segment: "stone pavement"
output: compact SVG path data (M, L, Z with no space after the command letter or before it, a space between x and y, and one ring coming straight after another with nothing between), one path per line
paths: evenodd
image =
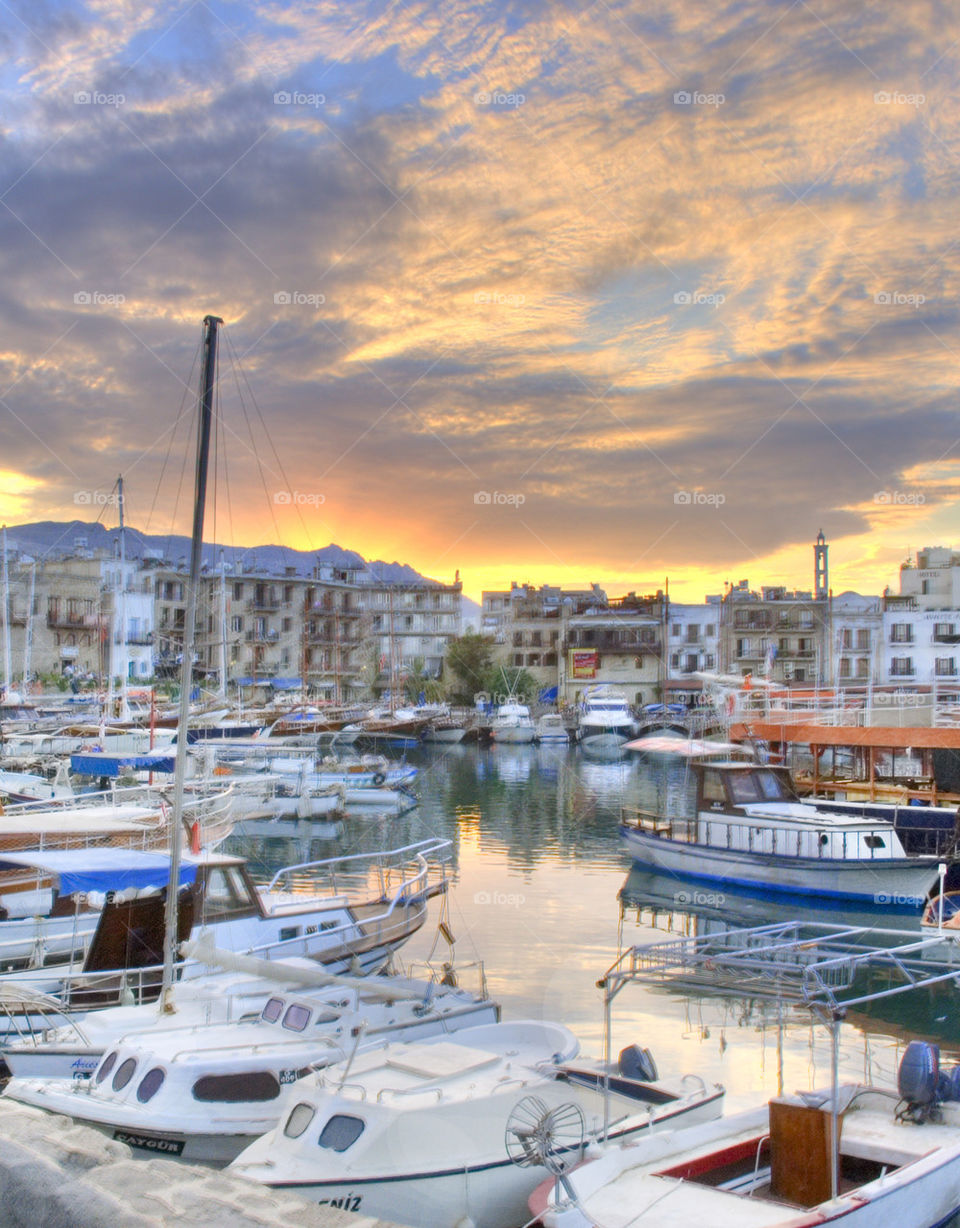
M388 1222L317 1205L283 1192L270 1190L224 1170L214 1170L162 1158L134 1159L130 1148L70 1119L0 1098L0 1228L160 1228L167 1226L207 1228L393 1228Z

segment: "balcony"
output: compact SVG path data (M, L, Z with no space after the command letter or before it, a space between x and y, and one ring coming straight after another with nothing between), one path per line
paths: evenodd
M61 613L55 610L50 610L47 614L46 624L48 628L72 630L90 630L98 628L100 621L99 616L95 614L75 612L71 610Z

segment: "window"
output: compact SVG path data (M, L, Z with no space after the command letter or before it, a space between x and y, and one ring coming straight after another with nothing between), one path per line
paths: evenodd
M320 1146L339 1152L344 1152L352 1145L364 1130L365 1124L362 1119L342 1114L336 1114L328 1120L320 1134L318 1141Z
M936 658L935 663L935 673L937 677L952 676L956 674L955 659L951 657L949 658Z
M896 643L913 643L913 629L911 624L907 623L895 623L891 625L891 642Z
M868 651L871 646L871 633L869 629L858 629L856 637L856 646L859 651Z
M243 632L243 616L235 615L231 617L230 628L232 632Z
M136 1095L139 1102L146 1103L157 1093L162 1086L165 1079L165 1071L159 1067L154 1067L145 1075L138 1086Z
M868 849L881 849L885 847L885 842L881 837L874 835L866 835L864 838L864 843Z
M841 678L849 678L851 675L851 661L847 656L840 659L840 674Z
M681 636L682 632L682 628L681 624L677 623L672 624L671 634L675 637Z
M759 800L759 792L756 782L751 775L732 775L730 780L732 800L739 804L755 802Z
M241 583L233 583L233 600L242 600L244 593L244 585Z
M283 999L279 998L270 998L264 1007L261 1016L264 1021L271 1023L276 1022L281 1013L283 1005Z
M203 1102L237 1103L248 1102L262 1102L276 1099L280 1093L280 1085L276 1077L269 1071L255 1071L236 1074L203 1076L193 1085L192 1094L194 1099Z
M309 1008L301 1004L292 1004L285 1013L282 1025L285 1029L292 1030L299 1032L303 1031L310 1020L311 1012Z
M899 677L912 676L913 672L912 658L908 657L894 657L891 661L891 675Z
M130 1082L136 1069L137 1061L133 1058L128 1058L118 1068L113 1078L111 1085L114 1091L121 1091Z
M104 1060L96 1074L95 1079L96 1083L101 1083L108 1077L116 1062L117 1058L117 1051L112 1051Z
M298 1103L291 1112L284 1127L284 1135L289 1138L299 1138L310 1124L315 1116L315 1110L313 1106L307 1103Z
M705 771L703 778L703 802L708 803L725 803L726 797L721 778L719 773L715 771Z

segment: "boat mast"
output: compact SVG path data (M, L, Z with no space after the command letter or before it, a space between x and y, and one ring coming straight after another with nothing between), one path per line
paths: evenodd
M3 636L3 685L9 692L12 687L10 623L9 576L8 572L7 533L6 525L2 526L2 572Z
M179 882L183 835L182 821L184 784L188 741L187 737L198 590L201 568L204 513L212 420L212 408L216 363L218 327L223 321L217 317L207 315L204 319L203 360L197 434L194 507L181 668L180 695L170 848L171 863L165 908L164 962L161 989L161 1011L174 1011L171 993L173 982L173 968L177 936Z
M127 639L125 525L125 511L123 479L121 474L117 481L119 517L119 532L120 562L118 611L119 623L119 655L120 699L119 718L125 721L129 719L128 691L128 673L129 669Z
M219 676L219 695L221 700L226 701L227 695L227 618L226 609L225 554L221 549L220 558L219 613L220 631Z
M25 615L26 621L25 632L23 672L23 693L28 694L33 638L33 609L35 597L36 567L36 559L31 566L30 580L27 605Z

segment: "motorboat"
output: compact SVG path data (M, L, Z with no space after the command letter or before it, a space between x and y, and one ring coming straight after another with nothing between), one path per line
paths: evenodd
M942 966L923 967L924 953L937 939L912 940L904 933L893 957L886 947L860 946L870 935L848 927L791 922L632 948L602 978L608 1006L627 982L692 987L708 993L741 992L743 985L763 980L765 993L808 1008L814 1017L830 1023L833 1079L826 1089L774 1096L768 1103L712 1122L598 1149L578 1165L557 1165L529 1199L528 1210L544 1228L626 1228L647 1220L664 1228L703 1224L715 1228L797 1228L815 1226L926 1228L951 1222L960 1205L960 1067L943 1068L938 1047L918 1039L907 1044L894 1079L842 1084L838 1076L842 1020L847 1012L896 995L925 992L944 979Z
M569 744L570 737L562 716L558 713L548 713L541 716L537 722L535 732L535 741L540 744Z
M114 1033L89 1079L70 1077L89 1066L96 1049L67 1049L63 1056L72 1059L64 1077L25 1077L15 1072L3 1094L17 1101L70 1116L81 1124L94 1126L142 1154L176 1156L186 1161L224 1165L277 1122L284 1109L283 1091L306 1070L318 1070L382 1043L449 1036L463 1029L497 1022L498 1004L457 988L398 976L366 978L329 977L326 983L269 993L255 1018L209 1023L158 1017L153 1027Z
M464 1029L453 1038L439 1037L404 1044L390 1042L299 1080L290 1088L279 1124L240 1155L231 1168L247 1178L293 1191L316 1202L412 1225L473 1224L478 1228L514 1228L527 1220L526 1199L547 1171L530 1149L546 1119L571 1125L562 1145L579 1158L583 1147L606 1131L609 1139L627 1139L639 1133L715 1117L720 1111L724 1091L699 1080L660 1082L632 1069L606 1078L589 1065L577 1065L577 1038L561 1024L538 1021L515 1021Z
M493 739L501 743L529 743L534 741L535 729L528 707L519 702L515 697L510 697L498 706L492 720L490 731Z
M800 801L786 768L747 762L692 762L698 788L694 815L663 814L639 809L623 819L620 833L636 863L654 869L679 872L695 879L733 883L756 889L902 906L910 901L919 909L938 876L938 855L907 852L892 817L878 817L879 807Z
M600 742L604 744L616 745L626 743L636 732L637 726L624 693L605 684L586 689L582 697L578 715L578 738L582 744Z
M13 852L0 855L0 899L9 899L18 914L0 922L0 964L6 989L26 991L22 1008L0 1014L0 1035L35 1025L28 996L37 992L53 996L61 1007L84 1010L155 999L160 989L164 944L163 892L170 874L170 855L109 848L56 850L43 854ZM431 839L386 852L346 855L291 866L278 871L266 888L256 887L244 859L211 852L182 857L178 934L181 941L202 930L212 930L219 944L235 951L256 952L265 959L307 957L334 971L374 971L425 923L430 898L446 891L450 842ZM202 975L203 964L189 960L176 966L180 978ZM352 873L361 885L345 893L343 875Z

